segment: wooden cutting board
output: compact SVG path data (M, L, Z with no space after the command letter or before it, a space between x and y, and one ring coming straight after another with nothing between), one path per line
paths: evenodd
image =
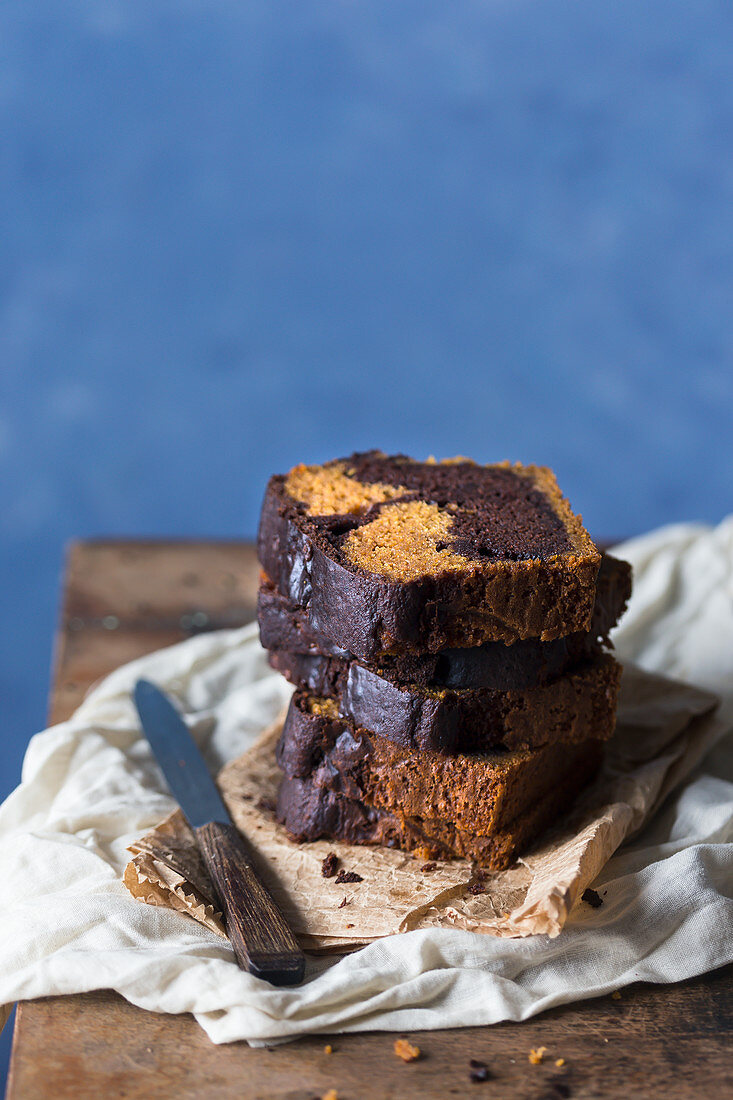
M417 1033L409 1037L424 1051L421 1060L406 1065L393 1054L394 1033L305 1038L274 1048L251 1049L244 1042L215 1047L190 1016L167 1016L140 1011L112 992L49 998L18 1006L7 1100L88 1100L112 1097L145 1100L158 1097L311 1100L335 1089L339 1100L501 1095L502 1100L573 1100L665 1096L665 1100L733 1094L732 1019L733 966L708 976L668 987L635 985L620 994L550 1011L523 1023ZM232 542L81 542L69 548L50 705L50 722L62 721L74 710L91 684L121 663L203 630L241 625L254 617L258 569L252 545ZM488 1083L470 1083L470 1059L487 1062L493 1075ZM530 1064L529 1051L543 1046L548 1051L541 1065Z

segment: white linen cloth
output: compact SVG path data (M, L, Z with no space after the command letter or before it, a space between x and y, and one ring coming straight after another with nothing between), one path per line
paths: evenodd
M138 727L129 692L138 676L150 678L172 693L186 713L212 769L242 752L281 708L292 689L267 666L253 627L199 636L118 669L94 689L72 718L30 740L20 785L0 808L0 871L4 897L0 909L0 1002L111 987L142 1008L170 1013L191 1012L214 1041L273 1041L305 1033L387 1029L404 1031L522 1019L560 1003L589 998L639 980L670 983L719 967L733 958L733 750L728 736L647 827L606 865L598 882L605 897L601 908L578 905L561 936L512 940L446 930L427 930L383 939L344 959L311 961L305 985L277 990L239 970L228 944L186 916L135 902L121 883L128 845L175 808ZM733 516L718 526L682 525L656 531L617 548L635 566L635 593L615 640L621 658L719 692L727 729L733 727Z

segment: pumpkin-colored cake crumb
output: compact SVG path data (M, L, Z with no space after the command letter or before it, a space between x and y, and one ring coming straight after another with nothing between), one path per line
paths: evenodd
M420 1048L412 1044L405 1037L394 1041L394 1053L405 1062L411 1062L417 1060L421 1057L421 1052Z
M310 714L332 720L339 719L339 711L336 701L330 697L322 697L311 695L308 698L308 710Z
M532 1048L528 1056L529 1062L534 1065L537 1065L542 1063L547 1052L547 1047L541 1046L536 1049Z
M321 516L359 514L365 512L372 504L384 502L404 495L405 489L400 486L378 483L365 483L352 476L344 464L337 463L327 466L310 466L303 464L295 466L288 475L285 484L286 489L292 498L305 506L308 514Z
M344 543L343 552L348 561L367 572L380 575L391 581L408 582L427 575L435 576L447 572L466 571L476 566L467 559L442 546L453 524L453 517L435 504L422 501L405 501L385 506L374 520L350 532Z

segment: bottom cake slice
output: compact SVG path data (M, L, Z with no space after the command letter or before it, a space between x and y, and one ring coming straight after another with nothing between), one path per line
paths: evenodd
M292 838L298 842L329 838L339 839L351 844L378 845L413 852L425 859L461 857L466 858L489 870L504 870L550 825L568 809L580 790L592 780L602 760L602 743L589 740L563 783L542 796L511 821L487 835L471 832L445 820L408 816L351 798L318 784L312 777L283 779L278 798L277 817Z
M406 749L340 716L335 699L321 698L302 691L294 693L277 748L277 761L288 779L308 779L316 785L353 800L405 817L451 822L457 829L484 836L493 835L552 791L565 789L578 771L583 771L589 753L598 755L598 740L591 725L585 740L579 743L560 742L537 749L446 755L430 751Z

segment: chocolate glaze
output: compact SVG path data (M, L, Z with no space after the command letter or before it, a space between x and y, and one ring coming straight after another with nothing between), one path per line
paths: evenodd
M453 689L488 688L496 690L521 691L550 682L578 663L600 654L602 644L624 611L631 589L631 567L625 562L604 554L599 571L590 630L573 634L547 642L531 639L515 642L511 647L495 641L473 648L450 648L438 653L387 655L379 660L379 674L396 684ZM325 695L331 691L322 685L335 682L339 672L338 662L327 662L327 658L353 659L353 655L317 637L311 625L308 610L291 603L266 579L260 587L257 611L261 641L264 647L273 652L270 663L295 683L301 683Z
M473 647L492 640L510 644L520 639L535 638L546 641L589 629L600 557L590 543L581 551L546 558L536 557L517 560L483 558L465 572L449 572L408 582L392 582L379 575L363 572L341 558L339 546L344 534L369 516L312 517L286 492L284 476L274 476L267 485L258 535L258 554L262 566L277 590L293 603L308 609L310 627L321 645L335 646L373 665L385 654L401 652L434 653L450 647ZM367 455L344 460L351 466L368 459Z

